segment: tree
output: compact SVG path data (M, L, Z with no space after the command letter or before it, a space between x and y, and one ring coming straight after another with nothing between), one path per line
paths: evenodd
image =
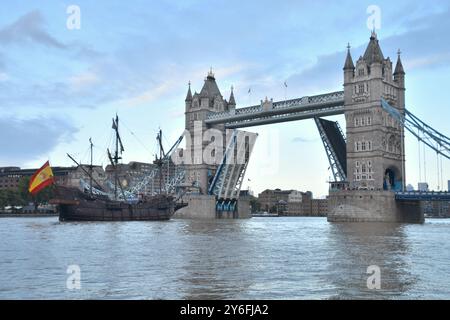
M250 199L251 211L253 212L257 212L261 210L261 205L258 200L257 198L252 197L251 201Z
M24 205L31 202L35 205L35 210L37 210L39 204L46 203L53 197L54 193L54 186L52 185L45 188L33 196L28 190L29 183L30 181L30 177L22 177L19 183L18 191L19 197Z

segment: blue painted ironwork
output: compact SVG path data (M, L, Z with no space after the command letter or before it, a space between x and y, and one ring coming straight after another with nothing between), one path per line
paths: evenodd
M224 123L226 128L232 129L237 128L241 128L273 123L285 122L327 116L342 114L344 113L344 91L340 91L320 95L289 100L285 100L273 103L270 109L266 110L260 105L237 109L230 111L217 113L211 112L205 121L209 125Z
M395 119L410 132L419 140L436 152L441 155L450 160L450 138L439 132L430 126L425 123L406 109L404 114L399 110L391 106L387 101L382 98L381 101L382 107ZM432 141L436 143L436 145L433 145Z
M318 129L321 138L330 164L330 168L333 174L334 182L342 181L346 181L347 177L346 150L346 141L338 122L330 121L316 117L314 119Z
M395 195L395 199L398 200L403 201L401 200L408 201L450 201L450 192L426 192L412 191L410 192L396 192Z

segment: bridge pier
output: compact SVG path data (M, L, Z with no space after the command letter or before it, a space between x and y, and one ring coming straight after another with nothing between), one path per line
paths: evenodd
M219 211L216 207L216 198L214 195L210 195L192 194L194 195L189 195L183 200L188 202L189 206L179 209L174 216L175 218L198 219L245 219L251 217L250 200L245 197L240 197L237 203L236 211Z
M424 223L424 218L423 213L421 212L419 203L415 201L396 201L394 191L354 190L341 190L339 191L330 192L328 199L328 206L329 210L327 218L328 222L380 222L403 223Z

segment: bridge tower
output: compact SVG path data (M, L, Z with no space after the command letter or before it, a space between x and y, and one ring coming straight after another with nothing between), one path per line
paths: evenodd
M232 91L229 101L224 99L218 87L214 74L211 69L204 81L204 84L200 92L192 94L190 83L185 102L185 128L191 137L187 147L191 164L187 166L185 182L199 187L201 194L206 194L208 190L208 186L214 176L224 151L225 147L226 136L225 125L221 124L209 125L204 122L208 114L228 111L235 107L234 96ZM222 141L222 150L208 149L208 145L216 139ZM204 136L208 129L217 129L213 131L209 130L210 136Z
M354 65L349 46L343 70L344 74L344 110L346 121L347 151L347 184L344 188L330 189L328 200L328 221L337 222L405 222L422 223L424 218L417 203L404 201L400 203L395 200L395 191L402 191L405 185L405 169L404 126L391 116L382 106L382 98L386 101L401 114L405 115L405 74L399 52L395 70L390 58L384 58L376 33L372 32L369 43L363 55L358 59Z
M359 58L354 66L349 45L344 68L344 91L347 145L347 176L350 189L367 190L386 190L401 191L405 183L404 132L403 127L381 107L381 97L403 114L405 113L405 75L399 52L395 70L389 57L384 58L376 33L372 32L369 43L363 56Z

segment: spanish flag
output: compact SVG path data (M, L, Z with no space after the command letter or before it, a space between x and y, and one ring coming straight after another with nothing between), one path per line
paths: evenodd
M52 170L49 164L48 160L39 170L37 170L31 178L29 183L29 187L28 189L30 193L34 195L44 188L50 185L54 182L54 178Z

